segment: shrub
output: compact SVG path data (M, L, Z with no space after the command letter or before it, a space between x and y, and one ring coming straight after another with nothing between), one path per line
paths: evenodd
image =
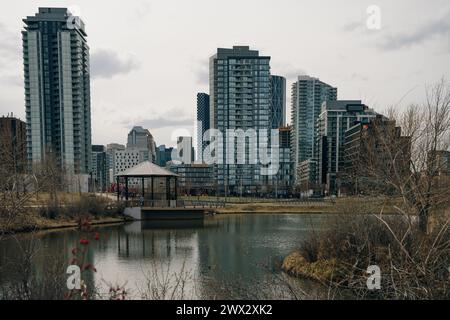
M438 299L450 297L450 278L449 274L450 258L450 240L449 219L445 222L437 221L431 233L425 234L420 231L416 225L415 221L405 216L395 216L386 218L364 215L336 216L324 232L314 233L307 239L301 243L299 251L303 258L310 263L318 261L337 261L335 273L340 275L339 282L328 279L330 287L338 291L350 291L356 298L411 299ZM382 273L382 290L369 291L366 284L367 278L366 270L369 265L378 265Z

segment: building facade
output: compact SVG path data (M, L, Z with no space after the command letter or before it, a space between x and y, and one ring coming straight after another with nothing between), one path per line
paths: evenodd
M34 16L29 16L23 20L26 29L22 31L23 45L23 55L25 86L25 95L27 134L27 151L29 164L38 163L44 160L50 152L61 168L67 174L88 174L91 167L91 120L89 50L84 24L78 17L73 17L66 8L39 8L39 12Z
M193 145L193 141L192 137L188 136L179 136L181 137L177 137L177 151L178 159L171 159L173 160L177 160L183 162L181 163L189 164L194 162L195 158L195 151Z
M109 185L110 185L116 182L115 175L115 154L117 151L121 151L125 150L125 145L114 143L112 143L107 145L106 150L106 160L108 173L108 177Z
M427 157L428 167L430 171L431 172L435 175L440 176L450 176L450 151L444 150L437 150L433 152L429 152Z
M299 76L297 80L292 86L292 90L291 95L292 99L291 104L292 108L291 116L292 128L292 154L296 173L298 173L301 162L315 158L315 147L317 138L316 134L315 125L319 116L324 101L335 101L337 98L337 88L318 80L320 79L304 75L306 76ZM296 183L299 184L299 176L296 174ZM311 181L308 183L312 184L316 181ZM309 167L312 170L314 166Z
M161 145L157 147L157 161L156 163L158 166L165 167L167 163L168 162L172 160L172 153L174 149L175 148L171 147L167 148L165 145Z
M329 195L339 195L342 180L338 179L338 175L344 171L345 132L357 122L368 121L372 118L376 117L377 113L370 109L359 100L339 100L337 101L327 101L322 104L322 110L316 123L317 137L316 155L317 167L316 181L321 185L325 193Z
M271 129L277 129L286 126L286 80L284 77L275 75L270 75L270 83L271 101L270 99L271 107Z
M309 196L313 194L316 190L320 188L316 182L317 165L317 161L314 159L308 159L300 162L296 172L298 179L297 185L302 196Z
M341 190L346 194L368 194L372 193L379 194L393 193L396 191L385 181L389 180L394 181L397 179L401 180L410 177L411 173L410 169L411 153L411 138L406 136L402 136L401 128L396 126L395 120L391 120L381 115L376 115L375 117L358 121L345 132L344 157L344 171L341 176L342 184Z
M182 164L171 162L167 164L168 169L177 174L178 174L178 186L182 194L191 195L203 195L207 194L209 195L213 194L214 190L213 166L204 164Z
M3 165L11 165L11 169L18 173L25 173L27 169L27 159L26 136L26 123L20 119L16 118L12 114L0 117L0 163Z
M154 139L152 135L149 130L144 128L140 126L136 126L131 129L128 135L127 144L127 148L141 149L144 156L144 161L151 161L152 163L156 163L156 144Z
M219 130L225 138L228 129L233 130L241 129L245 132L250 129L258 132L262 129L266 130L271 128L270 63L270 56L260 56L258 51L250 50L248 46L235 46L231 49L219 48L216 54L210 57L210 124L211 128ZM261 164L249 163L249 153L257 154L256 148L259 142L259 137L254 145L249 145L240 156L246 159L245 163L238 164L237 142L234 141L234 154L228 154L227 148L217 148L217 160L214 166L215 183L219 193L224 194L238 193L240 188L245 188L248 192L255 193L267 184L267 177L261 175Z
M278 171L275 175L269 176L269 180L271 183L272 192L276 198L281 197L286 197L292 193L292 189L294 180L293 169L293 163L291 157L291 132L292 128L289 126L284 127L279 127L279 167Z
M105 192L109 186L109 171L107 163L107 155L105 146L101 145L92 145L92 160L91 183L91 191L96 192Z
M197 93L197 156L198 162L203 162L203 149L207 146L207 142L203 138L205 134L210 128L210 107L209 102L210 104L209 94L203 93Z

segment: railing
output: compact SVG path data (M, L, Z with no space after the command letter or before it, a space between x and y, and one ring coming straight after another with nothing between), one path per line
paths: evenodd
M141 200L137 199L121 200L121 202L125 204L126 207L145 207L168 208L222 208L229 204L237 204L258 203L262 204L267 203L275 203L282 205L299 205L320 204L333 203L332 199L317 198L287 199L261 198L250 198L242 197L244 198L232 197L226 198L222 197L216 198L213 197L204 199L195 199L193 196L192 199L164 200Z
M225 201L213 201L191 200L142 200L144 201L134 199L132 200L122 200L126 207L130 207L167 208L216 208L225 207Z

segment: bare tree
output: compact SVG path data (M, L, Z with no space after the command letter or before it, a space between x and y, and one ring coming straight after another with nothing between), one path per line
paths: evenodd
M355 167L354 176L366 178L371 190L377 193L387 193L391 196L400 196L402 203L397 209L403 213L414 214L418 216L418 223L420 230L426 234L429 230L429 218L431 213L442 209L449 205L450 191L449 177L440 177L445 163L439 153L449 150L450 143L450 86L443 78L441 81L426 89L426 102L421 105L411 105L403 112L399 112L392 108L388 109L389 120L383 120L375 121L367 132L367 136L362 138L363 149ZM402 134L400 135L400 128L396 124L401 127Z

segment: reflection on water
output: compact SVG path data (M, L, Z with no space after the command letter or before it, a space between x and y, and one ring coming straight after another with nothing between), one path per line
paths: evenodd
M283 277L276 267L285 255L295 249L312 228L318 229L327 217L318 215L227 215L209 218L204 221L146 221L98 228L101 240L92 242L89 247L88 260L95 265L97 272L86 282L104 289L113 284L121 285L125 284L133 298L150 297L143 292L150 289L147 284L152 280L168 278L172 275L187 272L191 281L187 281L185 298L284 298L281 287L277 289L272 285L268 285L272 277ZM46 266L62 261L68 264L72 250L83 235L77 229L38 234L38 249L32 264L34 272L38 275L45 273ZM11 268L18 264L20 253L30 240L31 235L24 235L19 238L11 238L0 242L0 283L18 281L12 275ZM311 289L308 282L300 282L304 289ZM260 295L268 289L272 291L265 296Z

